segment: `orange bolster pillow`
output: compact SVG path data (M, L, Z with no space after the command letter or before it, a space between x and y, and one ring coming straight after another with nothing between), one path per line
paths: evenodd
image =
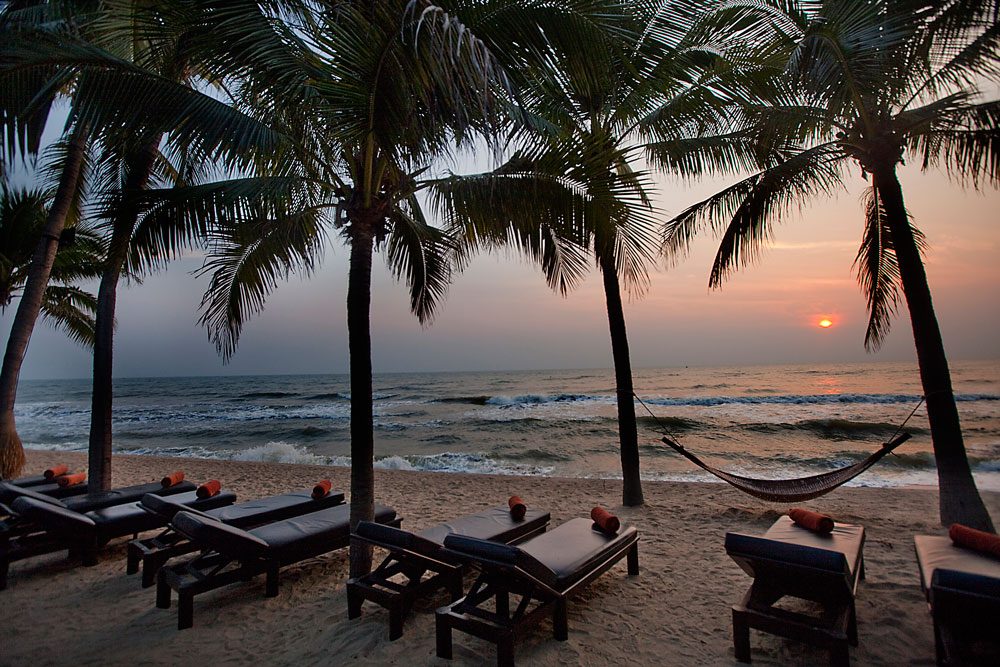
M86 479L86 473L77 473L59 476L56 481L59 487L66 487L83 483Z
M51 479L68 473L69 469L67 465L61 464L62 465L57 465L45 470L43 474L46 479Z
M332 487L331 480L325 479L317 483L313 489L312 494L312 498L316 499L320 499L326 496L330 491Z
M812 531L823 534L831 533L835 525L833 519L822 514L801 508L793 508L788 512L789 517L797 524Z
M221 489L221 484L218 480L212 479L199 486L196 491L197 498L202 499L206 499L217 495Z
M620 520L606 510L596 505L591 512L591 517L595 524L604 532L610 534L616 534L620 528Z
M953 542L957 545L983 553L995 556L1000 558L1000 536L983 531L978 530L959 524L952 524L949 531L949 535Z
M522 499L518 496L511 496L508 501L508 504L510 509L510 513L513 519L518 520L522 520L526 514L526 505Z
M184 472L178 471L163 477L161 481L161 485L165 488L172 486L181 482L184 478Z

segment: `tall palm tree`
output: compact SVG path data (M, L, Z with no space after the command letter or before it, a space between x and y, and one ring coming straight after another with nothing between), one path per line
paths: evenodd
M763 169L722 192L689 208L673 221L668 232L674 246L683 246L701 223L707 222L724 231L709 283L714 286L754 256L770 234L770 225L790 204L838 188L853 162L872 180L865 205L865 231L856 262L859 280L867 296L870 316L864 344L876 350L888 332L901 287L909 312L938 469L941 523L959 522L990 531L993 524L980 498L967 459L946 356L921 256L925 241L906 210L896 170L906 155L920 160L923 168L942 167L956 181L976 187L1000 184L1000 101L983 96L981 83L1000 80L1000 4L995 0L896 0L830 0L822 3L800 2L730 3L722 15L739 27L735 38L750 38L760 43L772 39L785 46L787 94L768 107L749 109L741 129L756 148Z
M411 308L423 322L429 320L448 283L447 239L425 220L416 192L427 185L420 179L428 166L474 129L482 129L490 113L488 88L497 76L488 51L444 8L423 1L387 0L379 2L329 2L296 29L304 44L289 40L284 60L275 59L271 84L253 90L253 102L295 139L301 160L294 173L303 210L320 211L325 225L314 225L316 219L288 220L288 224L230 225L214 229L214 247L204 269L213 276L205 297L203 320L223 355L232 354L246 319L262 308L265 297L284 273L313 267L325 228L333 227L350 245L347 309L351 386L351 526L374 517L374 451L370 322L372 252L384 247L391 270L411 287ZM352 544L350 572L354 577L371 571L371 548Z
M235 15L252 17L257 3L223 3L219 18L214 4L120 3L81 17L73 12L76 6L56 7L87 28L78 35L57 21L25 21L0 54L0 78L14 82L13 93L1 98L5 117L27 124L38 105L21 103L33 89L55 93L73 80L69 125L75 128L71 147L91 139L98 148L96 187L100 200L98 217L104 220L109 239L98 298L95 328L95 374L90 453L91 487L95 493L110 487L113 334L116 288L123 270L140 272L156 267L203 236L212 215L232 209L233 200L253 198L245 181L237 180L238 195L227 191L225 180L212 188L150 192L147 185L191 185L212 172L230 172L253 165L253 155L275 154L281 140L271 129L193 86L226 80L222 61L232 61L232 53L219 54L219 42L224 34L234 47L247 33L246 23L225 22ZM9 431L15 435L12 412L17 373L4 369L4 407L10 406ZM69 149L63 171L66 188L77 187L79 179L72 170L74 151ZM19 336L19 353L6 355L19 365L28 340ZM199 197L198 202L181 204L178 192ZM30 288L19 305L25 306Z
M631 363L621 291L640 296L648 284L648 267L655 261L663 215L652 203L652 181L643 160L654 165L681 151L687 159L685 175L692 176L709 166L697 157L704 147L678 144L758 80L758 74L729 59L721 46L688 38L699 3L615 2L561 3L529 3L506 11L536 18L542 38L533 38L531 26L519 25L514 47L503 43L504 30L497 30L499 10L492 6L483 10L484 27L472 22L472 29L496 37L498 55L517 76L521 126L514 130L516 153L504 165L490 173L446 178L435 185L435 203L465 233L469 249L513 244L541 262L548 284L564 293L578 283L591 261L601 271L605 295L615 373L624 505L643 504Z
M88 142L88 128L84 125L69 121L65 133L65 156L45 224L32 257L6 346L0 376L0 477L17 476L25 461L22 444L18 435L13 411L20 368L36 321L40 312L63 230L69 217L78 206L84 180L82 176ZM0 175L6 174L7 160L13 162L16 156L37 155L45 122L53 100L69 81L60 79L51 66L45 65L26 72L19 69L21 62L16 46L31 38L36 23L53 17L34 7L38 2L8 2L0 10L0 118L0 131L6 151L5 160L0 160ZM60 33L74 33L77 27L73 21L60 22Z

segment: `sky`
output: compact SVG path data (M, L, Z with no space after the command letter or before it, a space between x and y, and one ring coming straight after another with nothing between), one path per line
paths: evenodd
M651 267L651 285L644 295L626 302L625 309L633 367L658 367L915 360L912 337L904 305L883 348L873 355L864 351L865 301L852 270L863 229L862 191L867 184L857 168L848 182L851 189L835 198L822 198L775 224L772 244L757 264L742 269L719 290L708 290L708 277L718 240L706 230L683 260ZM602 282L595 268L581 286L564 298L547 287L539 268L516 256L481 255L455 279L431 326L422 327L409 311L406 287L392 279L379 256L373 268L371 322L375 372L609 368L612 362ZM306 280L294 275L270 295L264 312L248 322L233 360L225 365L198 322L198 306L207 281L191 275L203 262L199 256L184 257L140 284L119 287L114 360L115 377L329 373L347 373L349 365L345 314L349 249L335 236L318 271ZM938 173L907 166L899 172L908 209L927 238L926 268L948 355L952 359L1000 359L1000 191L963 190ZM89 377L93 366L90 353L41 321L36 327L21 371L21 379ZM691 184L660 177L656 204L671 215L717 191L725 182L709 181ZM12 304L0 318L0 330L6 338L16 305ZM828 329L817 325L824 318L833 322Z

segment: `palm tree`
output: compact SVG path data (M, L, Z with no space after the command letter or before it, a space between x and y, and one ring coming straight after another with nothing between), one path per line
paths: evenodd
M74 14L75 4L52 3L56 18L65 10L75 22L86 26L85 38L57 20L39 21L37 14L26 12L36 22L24 21L0 54L0 77L13 83L1 106L9 121L28 126L38 112L38 99L47 100L73 80L69 125L75 128L65 160L57 204L63 189L79 191L79 164L87 139L92 138L98 149L95 182L101 200L97 216L105 221L108 241L97 305L95 328L95 372L90 455L91 488L97 493L110 487L112 354L116 288L123 271L139 273L157 267L204 235L212 215L222 215L253 196L244 180L228 193L225 180L211 188L196 185L208 174L251 167L253 155L275 154L281 139L258 121L192 86L196 73L204 75L200 82L225 80L224 65L235 59L230 51L220 54L218 44L224 34L234 48L258 26L228 22L235 15L252 18L256 3L229 3L216 15L212 6L179 6L175 3L126 4L85 15ZM8 346L3 378L4 404L11 416L3 425L16 438L12 413L17 373L31 329ZM170 193L147 191L150 184L194 185L190 189L172 188ZM31 289L26 287L19 310L26 307ZM185 195L200 197L198 201L182 203ZM59 236L47 229L43 239ZM35 91L46 91L49 98L30 93ZM49 218L61 211L54 204Z
M592 2L566 3L560 13L554 3L525 3L530 14L540 20L542 39L533 38L531 26L520 25L515 47L504 43L495 8L483 10L485 27L472 22L472 30L496 35L497 53L517 78L523 126L514 131L518 150L506 164L487 174L448 177L435 185L435 203L466 235L469 250L513 244L540 262L550 286L564 293L579 282L591 260L602 273L615 372L624 505L643 504L631 365L621 291L640 296L648 285L648 268L656 259L662 215L652 204L652 181L642 159L656 165L681 151L686 158L685 175L692 176L711 165L697 157L704 147L679 143L757 80L757 74L729 60L720 45L703 43L686 36L694 21L697 4Z
M389 0L375 3L331 2L297 28L306 43L289 42L283 60L275 52L271 84L254 90L254 103L297 142L300 159L296 175L303 210L320 212L325 226L315 224L316 218L288 219L286 224L230 224L213 229L214 248L204 268L212 277L204 302L204 321L223 356L232 354L246 319L262 308L265 296L288 271L313 267L325 228L333 227L351 246L347 304L351 386L351 526L374 517L374 451L370 322L372 252L384 247L392 273L408 282L412 309L422 321L429 321L449 281L448 244L442 233L427 223L416 195L426 185L420 177L435 159L447 153L472 130L481 129L490 112L488 89L497 77L487 50L444 8L417 1ZM367 573L371 567L371 547L351 545L351 577Z
M45 224L32 257L19 304L13 321L0 372L0 477L18 476L25 460L22 443L18 435L13 411L20 368L42 304L67 218L79 203L88 139L87 126L68 122L66 131L65 155L61 171ZM6 174L6 162L17 156L37 155L46 118L53 99L62 87L49 66L43 66L27 73L18 72L20 61L16 47L33 32L33 23L42 17L33 11L31 2L10 2L0 9L0 84L0 132L3 136L7 160L0 160L0 176ZM25 5L31 18L26 22L17 11ZM70 33L76 27L68 21L64 29Z
M837 188L853 161L872 179L865 206L865 231L856 262L859 280L867 296L870 316L864 344L876 350L888 332L901 287L909 311L938 470L942 524L959 522L989 531L993 526L976 488L967 458L945 353L922 260L923 237L907 213L896 169L906 155L920 160L924 168L943 167L956 181L977 187L1000 184L1000 101L983 99L980 83L1000 78L1000 4L994 0L949 0L944 2L864 0L832 0L819 4L803 2L731 3L721 16L737 26L736 38L748 37L760 43L773 38L787 46L785 74L787 94L769 107L749 109L741 131L755 146L762 169L730 188L689 208L671 222L668 232L673 246L683 246L701 223L707 222L724 231L709 283L717 288L726 276L753 257L770 234L770 224L788 205Z
M96 306L96 298L73 284L78 280L98 277L102 251L99 237L86 227L74 226L71 234L64 233L50 274L50 284L46 287L41 305L41 315L81 344L92 346L94 337L94 313ZM0 312L4 311L21 292L25 286L33 252L46 222L49 199L41 189L16 189L0 183L0 249Z

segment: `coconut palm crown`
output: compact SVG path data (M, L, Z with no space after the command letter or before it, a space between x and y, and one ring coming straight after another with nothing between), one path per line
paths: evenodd
M712 147L694 140L701 129L734 101L753 99L752 90L762 82L758 64L732 58L723 45L688 33L695 25L700 3L637 2L485 3L483 26L471 23L477 34L506 34L496 28L510 14L532 18L516 27L520 35L513 45L496 38L497 55L516 75L516 104L512 104L511 159L490 173L445 178L434 185L434 202L465 238L464 253L503 246L515 246L539 262L550 286L565 293L580 282L592 264L602 273L615 372L624 505L643 504L631 365L622 294L641 295L649 284L648 268L655 263L664 213L653 204L654 185L650 169L673 157L685 161L684 174L691 177L713 168Z
M994 0L953 0L938 3L918 0L831 0L823 2L767 2L728 3L717 19L733 28L733 38L776 47L772 54L783 52L785 94L769 106L747 108L733 131L751 145L760 170L716 195L687 209L667 226L668 246L682 249L700 227L708 223L722 235L709 283L717 288L735 269L752 261L771 235L771 225L791 206L812 197L837 190L856 164L871 182L865 204L865 230L855 266L871 312L864 344L876 350L887 334L902 291L910 316L939 477L941 522L959 522L991 531L993 526L976 489L965 450L945 352L922 260L925 240L907 212L896 170L905 158L919 161L923 168L940 168L957 182L977 188L1000 185L1000 101L984 95L983 84L1000 82L1000 4Z

